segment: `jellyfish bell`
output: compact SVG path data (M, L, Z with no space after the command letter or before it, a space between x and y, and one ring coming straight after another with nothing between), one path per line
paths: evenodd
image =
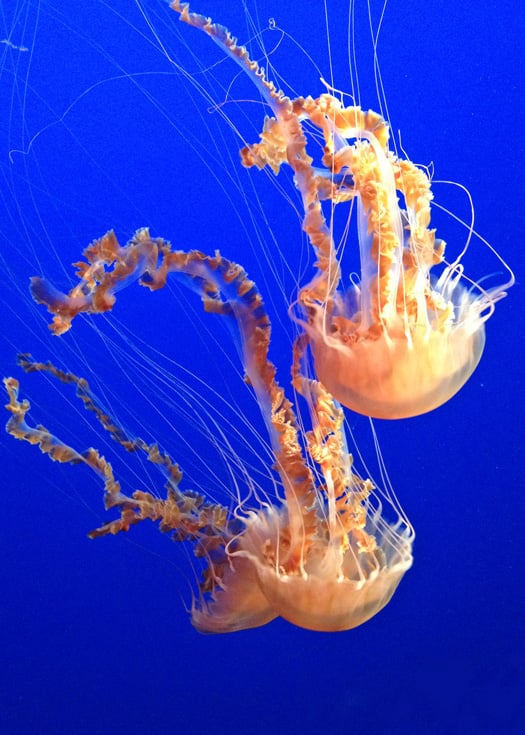
M473 373L481 357L485 342L485 320L475 299L462 284L454 282L450 303L454 304L450 317L443 325L428 308L422 293L422 318L413 320L405 313L386 316L376 328L364 328L361 295L359 288L353 298L336 296L331 303L329 315L326 305L308 301L307 293L302 293L309 320L302 322L309 337L318 378L342 404L359 413L377 418L392 419L411 417L428 412L444 404L457 393Z
M378 337L334 336L325 332L323 308L318 306L320 314L314 316L306 328L310 336L315 364L319 378L342 404L359 413L376 418L393 419L412 417L428 412L442 405L455 395L471 376L481 357L485 340L484 327L481 323L473 334L463 327L458 327L448 333L419 331L408 336L400 328L398 332L384 332Z
M304 541L301 556L292 567L289 561L289 544L286 538L290 523L286 510L272 506L265 510L251 513L244 532L238 541L238 550L230 552L230 565L212 602L194 606L191 619L195 627L204 632L229 632L265 624L278 616L299 627L317 631L331 632L352 629L366 622L387 605L412 561L412 537L385 523L380 515L369 520L367 538L377 540L369 550L361 546L363 538L350 537L344 540L321 535Z

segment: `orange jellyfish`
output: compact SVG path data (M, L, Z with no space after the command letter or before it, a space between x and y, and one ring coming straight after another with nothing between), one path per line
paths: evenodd
M4 381L9 395L7 432L37 446L53 460L90 466L104 481L106 508L119 510L120 516L91 533L92 537L115 534L147 519L159 522L161 530L170 533L175 541L193 541L195 554L206 562L200 593L193 605L192 622L199 631L220 633L260 626L279 616L299 626L320 631L337 631L352 628L368 620L387 604L412 560L413 530L391 490L382 491L356 473L345 440L343 411L321 383L306 377L302 368L303 349L299 338L294 354L293 385L309 407L310 428L304 431L276 378L276 369L269 360L270 324L261 296L242 268L216 254L212 258L197 251L173 251L166 241L152 238L144 228L123 248L111 232L85 249L86 262L77 263L79 283L66 295L39 278L32 279L33 297L55 315L50 329L57 335L67 331L78 313L103 313L113 308L117 290L135 281L152 290L163 288L170 273L176 273L201 295L205 310L234 320L240 332L246 380L252 386L268 430L278 478L276 500L250 506L247 500L230 508L209 502L202 494L181 488L182 474L175 462L157 446L129 436L103 409L83 379L23 355L18 361L27 372L44 371L75 387L86 409L93 412L105 431L128 452L142 452L164 474L166 492L163 498L138 489L127 495L115 478L111 464L94 449L80 452L62 442L43 426L30 426L26 420L29 403L18 398L19 384L13 377Z
M464 277L461 256L450 263L444 262L444 244L430 227L431 182L428 173L389 149L388 125L379 115L356 106L346 107L329 92L315 99L311 97L291 99L267 80L263 71L225 28L190 10L188 4L175 0L171 6L184 22L205 32L244 68L271 109L272 117L266 118L259 142L240 151L245 166L269 167L278 175L282 163L290 166L304 205L303 227L315 251L317 271L312 281L301 289L298 298L301 314L297 317L308 335L317 377L340 403L362 414L380 418L403 418L425 413L445 403L463 386L474 370L482 354L485 338L484 324L515 279L510 271L507 282L488 290ZM349 229L336 249L333 231L333 214L337 206L347 202L356 210L361 278L346 289L341 288L342 278L338 255L345 247ZM320 131L324 142L321 165L316 166L307 149L306 129ZM321 201L331 204L328 221ZM435 276L431 269L441 263L441 273Z

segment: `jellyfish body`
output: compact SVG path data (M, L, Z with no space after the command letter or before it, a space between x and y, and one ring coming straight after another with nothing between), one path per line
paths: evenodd
M283 163L293 168L295 184L301 194L304 210L303 227L315 251L317 272L311 282L299 290L300 313L295 316L309 336L317 377L338 401L361 414L383 418L402 418L424 413L442 405L464 385L480 360L484 345L484 324L515 279L510 271L507 283L487 291L464 278L460 259L444 264L444 244L430 227L431 182L427 172L389 149L388 126L379 114L355 106L345 107L333 94L291 99L266 79L265 73L224 28L191 11L187 4L176 0L171 4L184 22L207 33L246 71L271 109L273 117L266 118L259 142L241 150L244 166L270 167L277 175ZM343 290L338 253L348 246L349 228L336 248L333 233L333 214L336 207L348 202L357 213L357 236L361 270L359 283ZM322 166L316 166L307 149L306 129L320 131L324 140ZM435 277L430 269L441 263L441 275Z
M83 379L23 356L19 362L27 372L44 371L76 387L80 398L114 440L128 451L141 451L166 477L166 497L162 499L140 490L126 495L114 477L111 465L92 448L80 453L59 440L42 426L30 427L25 419L30 404L18 400L18 382L6 379L11 417L6 429L15 437L37 445L55 461L86 464L104 480L106 508L120 510L120 516L93 532L92 537L118 533L146 519L160 522L161 531L171 532L175 540L193 542L196 555L207 562L200 594L193 605L192 618L195 627L206 632L229 632L262 625L279 616L297 625L319 631L338 631L359 626L382 609L389 601L405 571L412 565L413 530L391 491L379 489L355 472L344 434L344 413L321 383L306 376L302 367L304 349L300 339L295 346L292 376L294 387L308 405L310 429L306 430L276 380L276 369L269 360L270 322L256 286L237 265L216 254L212 258L197 251L174 251L166 242L141 229L128 244L122 247L111 232L85 250L86 262L76 264L79 283L65 295L40 278L32 279L33 297L53 314L52 332L65 333L79 313L105 313L113 308L118 290L137 281L151 290L161 289L172 272L200 293L206 310L234 320L240 333L246 379L253 388L268 430L277 475L278 499L253 507L241 502L235 510L208 502L202 494L181 489L182 472L167 454L139 439L130 439L116 421L104 412Z
M285 510L272 507L252 514L246 524L246 529L238 541L239 549L230 555L231 565L222 580L220 589L216 590L213 602L192 611L192 619L194 626L205 632L227 632L262 625L279 616L299 627L326 632L347 630L359 626L377 614L390 600L402 577L411 563L411 543L404 543L398 529L386 524L383 532L370 520L367 538L379 540L369 551L360 547L356 539L347 540L343 549L339 540L319 535L304 542L302 558L296 570L285 568L289 548L283 548L283 536L291 525Z
M323 272L323 265L313 282L302 288L299 299L307 315L304 326L310 338L317 376L340 402L361 414L388 419L409 417L430 411L448 401L466 382L479 362L485 342L484 324L502 291L486 294L464 287L458 264L446 267L438 279L433 278L431 269L443 261L444 245L429 228L431 192L428 175L409 161L400 159L389 149L386 125L382 119L370 113L365 115L357 108L342 108L336 100L330 97L313 105L323 108L323 131L327 141L324 162L334 181L330 197L335 202L349 197L357 200L357 232L361 269L359 282L342 292L329 283L329 272ZM338 191L337 176L346 183L344 197Z
M359 413L377 418L390 419L413 417L430 411L442 405L458 392L471 375L480 359L484 343L484 326L480 323L472 334L461 325L444 333L421 330L407 335L401 323L397 330L384 331L378 336L361 338L359 334L327 332L322 306L317 313L313 314L307 328L310 335L316 371L319 378L341 403Z

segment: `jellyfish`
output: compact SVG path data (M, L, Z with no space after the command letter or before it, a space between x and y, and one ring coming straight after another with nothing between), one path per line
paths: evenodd
M136 282L152 291L162 289L171 273L200 294L205 311L232 320L240 334L245 378L254 392L268 431L279 491L274 502L240 501L233 508L210 502L203 493L183 488L183 474L177 463L158 446L131 436L106 412L88 384L79 376L21 354L18 362L26 372L43 372L75 387L80 400L119 446L129 452L140 452L164 475L164 498L142 490L124 493L109 461L93 448L81 452L61 441L42 425L32 426L27 419L30 403L19 398L19 382L11 377L4 380L9 397L7 431L16 438L34 444L55 461L89 466L104 482L105 507L120 514L90 534L94 538L126 531L146 519L155 522L176 541L193 543L195 555L206 563L199 592L191 608L193 626L203 632L224 633L260 626L279 616L298 626L319 631L339 631L356 627L371 618L388 603L403 575L411 566L414 531L390 487L382 490L356 473L345 435L343 410L321 383L308 375L304 367L304 335L298 337L293 354L292 382L297 394L307 403L310 420L309 428L299 421L276 376L276 369L269 358L271 324L259 291L241 267L219 255L173 250L169 243L142 229L123 247L111 231L85 249L85 261L76 263L78 282L66 295L41 278L32 278L32 296L53 314L51 329L56 336L68 331L79 313L97 314L113 310L117 291Z
M485 343L485 323L514 281L514 275L499 256L495 254L509 275L505 283L487 289L465 277L460 256L448 264L445 260L445 244L430 226L432 193L429 173L390 149L388 123L377 113L346 105L329 90L315 99L309 96L292 99L267 79L264 71L225 28L190 10L188 4L174 0L171 5L183 22L205 32L246 71L272 112L265 120L259 143L243 147L240 156L245 167L269 168L277 175L284 163L292 169L304 208L303 227L316 255L314 278L299 290L297 320L305 330L318 379L340 404L367 416L389 419L415 416L432 410L448 401L466 383L479 362ZM361 275L344 288L339 255L347 246L348 230L337 248L334 239L333 215L337 207L348 204L356 225ZM308 151L307 130L321 134L324 152L318 166Z

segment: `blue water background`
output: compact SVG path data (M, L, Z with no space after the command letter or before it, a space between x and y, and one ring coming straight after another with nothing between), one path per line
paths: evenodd
M104 520L99 481L86 470L54 465L33 448L0 434L1 501L0 528L0 732L6 735L110 733L292 733L365 732L371 735L492 735L525 733L524 381L523 236L525 229L524 198L523 7L511 0L459 3L389 1L378 53L393 126L412 160L434 165L437 178L464 183L475 201L476 227L515 269L518 283L487 324L487 345L479 368L457 397L435 412L411 421L377 425L392 483L417 532L414 564L386 609L361 628L342 634L313 634L278 620L263 628L225 636L204 636L193 630L184 606L190 603L191 569L186 553L148 526L123 537L90 541L85 534ZM162 2L144 4L158 40L132 0L73 2L10 0L0 10L0 44L0 264L2 268L0 358L2 373L22 377L14 362L17 350L100 376L96 387L132 431L155 435L155 412L140 403L131 383L124 383L100 336L81 324L61 344L47 333L45 314L29 302L28 276L45 273L64 289L72 284L70 265L92 239L113 226L123 241L140 225L184 248L216 249L243 264L258 283L274 313L285 303L268 269L240 224L249 208L216 161L219 150L234 178L243 176L232 135L166 60L171 53L194 74L201 64L232 87L232 99L256 94L212 43L179 23ZM236 394L239 377L212 340L193 331L200 321L198 300L179 303L130 289L123 295L118 320L189 367L224 396ZM264 29L270 17L300 43L329 79L322 2L260 2L248 5L256 27ZM33 403L34 417L81 447L103 441L75 410L72 397L45 380L27 376L22 387ZM301 242L300 223L267 177L255 173L242 181L254 182L282 252L297 252ZM299 93L321 93L318 76L288 36L270 57L280 75ZM192 453L164 422L158 438L203 489L216 456L203 441ZM254 37L240 0L195 3L195 9L214 15L244 41ZM329 0L336 85L345 86L347 6ZM365 16L361 16L364 106L376 104ZM479 246L470 262L474 277L501 270L496 260ZM283 385L288 382L285 329L276 328L276 357ZM245 102L254 142L264 114L258 102ZM252 189L245 185L259 227L273 249ZM203 151L222 124L223 135L205 165ZM215 338L228 351L228 330L212 319ZM466 199L449 193L451 208L467 217ZM169 419L184 436L184 410ZM363 433L363 453L374 455L369 434ZM258 417L241 384L248 416ZM129 488L141 485L136 475L128 475ZM281 263L285 288L293 289ZM279 36L265 32L268 45Z

